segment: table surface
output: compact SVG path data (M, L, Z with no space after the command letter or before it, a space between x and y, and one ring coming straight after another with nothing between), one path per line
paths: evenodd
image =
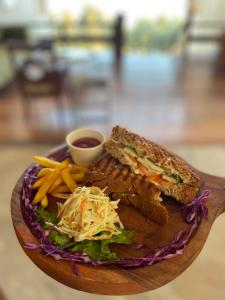
M1 180L0 221L0 228L4 228L0 236L0 261L1 269L5 271L0 273L0 286L7 300L15 299L22 300L30 299L34 300L42 298L43 300L72 298L87 299L91 296L83 292L74 291L56 282L52 279L48 277L35 266L32 263L24 254L17 241L11 224L9 207L11 190L20 175L26 166L30 164L32 155L37 154L42 154L53 146L23 145L25 146L1 146L0 153L2 159L0 163L1 171ZM225 279L225 268L224 249L225 245L224 228L225 216L222 215L216 222L213 227L211 233L201 254L191 267L178 278L164 287L154 291L147 293L138 296L141 299L168 299L197 300L202 299L206 300L212 298L220 300L225 298L224 277ZM194 166L202 171L210 173L214 175L225 176L225 146L213 145L211 146L182 146L172 147L174 151L182 156ZM91 295L92 299L105 299L105 296ZM127 297L120 297L109 297L109 299L126 299ZM136 296L130 296L129 299L133 297L136 299ZM191 289L187 288L189 285Z

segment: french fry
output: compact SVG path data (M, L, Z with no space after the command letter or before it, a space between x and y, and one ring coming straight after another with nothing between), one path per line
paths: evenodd
M70 164L69 169L70 167L70 173L73 173L71 174L75 173L84 172L85 171L85 167L80 166L76 165L74 165Z
M51 168L44 168L40 170L37 176L38 176L38 178L42 177L48 174L53 172L55 170Z
M58 162L45 157L39 156L33 156L33 160L36 162L40 165L44 167L53 168L55 168L61 164Z
M61 175L53 182L53 183L49 189L48 193L49 192L50 193L55 189L60 186L63 182L63 179Z
M51 194L62 193L69 193L70 191L68 187L64 184L59 186L51 192Z
M78 181L78 182L83 180L84 176L84 173L82 172L83 173L71 174L71 176L75 182Z
M45 183L40 187L35 196L33 202L33 204L37 204L39 202L44 198L50 187L53 183L60 175L60 171L68 166L69 162L66 160L65 160L56 167L54 172L51 174L47 175L47 178Z
M58 170L51 174L47 175L47 177L46 181L38 190L34 198L33 203L33 204L37 204L39 202L45 197L48 190L51 185L56 179L59 175L60 177L60 170Z
M69 167L67 167L63 169L61 173L61 175L63 179L63 180L69 189L72 193L77 186L72 177L71 176L70 172Z
M56 193L51 195L54 197L62 199L66 199L64 200L68 199L69 195L68 194L60 193Z
M46 194L45 196L41 201L41 205L44 209L45 208L48 206L48 199Z
M69 193L73 192L77 186L76 181L80 182L84 178L84 174L85 168L81 166L70 164L68 160L62 162L58 162L48 158L40 156L34 156L33 160L43 167L38 174L38 178L34 184L32 185L32 189L38 189L33 201L33 204L40 202L42 207L48 207L48 200L47 193L55 197L63 199L67 199Z
M34 189L36 189L42 186L46 180L47 178L47 176L43 176L45 177L42 177L35 182L32 186L31 188Z

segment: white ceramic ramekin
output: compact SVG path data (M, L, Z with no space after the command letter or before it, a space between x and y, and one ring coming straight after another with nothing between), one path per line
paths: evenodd
M103 144L105 140L105 136L100 132L96 130L83 128L79 128L69 133L66 137L66 142L73 160L75 163L85 167L87 167L97 159L98 157L102 152L103 148ZM100 142L100 144L94 147L88 148L82 148L72 145L73 142L81 138L85 138L86 137L90 137L98 139Z

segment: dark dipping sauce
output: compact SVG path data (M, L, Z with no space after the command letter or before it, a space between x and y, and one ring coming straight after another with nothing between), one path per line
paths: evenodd
M101 143L98 139L90 137L83 137L85 138L80 138L76 140L72 143L72 145L80 148L92 148L97 146L101 144Z

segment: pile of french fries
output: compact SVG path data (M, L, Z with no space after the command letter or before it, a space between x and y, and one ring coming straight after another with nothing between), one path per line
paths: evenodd
M34 156L33 159L38 164L43 167L39 172L37 176L37 179L32 186L32 189L37 189L37 191L33 201L33 204L41 203L41 206L45 208L48 206L48 195L50 195L57 198L66 199L68 198L68 194L72 193L77 186L77 183L82 181L84 174L85 169L81 166L70 164L69 160L65 160L61 162L58 162L45 157L39 156Z

